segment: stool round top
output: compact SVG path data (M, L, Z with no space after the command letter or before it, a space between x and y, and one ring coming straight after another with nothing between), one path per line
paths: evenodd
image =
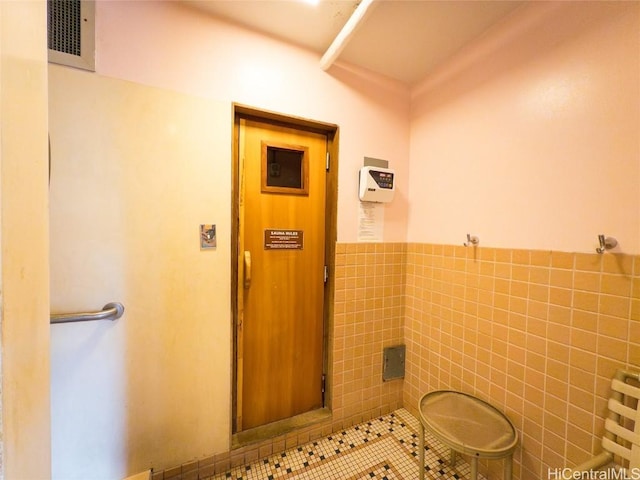
M471 395L460 392L447 390L438 390L423 395L419 402L419 412L423 425L439 440L447 446L462 453L487 458L499 458L511 455L516 446L518 438L516 429L508 418L501 412L490 404Z

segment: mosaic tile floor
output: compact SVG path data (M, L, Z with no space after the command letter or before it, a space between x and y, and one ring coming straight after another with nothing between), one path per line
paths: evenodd
M418 420L403 408L386 415L360 424L349 429L266 458L249 465L239 466L225 473L216 475L208 480L269 480L284 479L307 480L414 480L418 478ZM468 464L459 457L455 467L448 466L449 451L428 434L425 438L426 449L425 453L426 473L425 478L443 480L468 478L470 472Z

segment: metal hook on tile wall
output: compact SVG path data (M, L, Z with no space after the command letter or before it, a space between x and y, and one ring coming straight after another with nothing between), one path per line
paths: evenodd
M599 234L598 237L599 243L599 247L596 248L596 252L601 254L608 250L615 248L618 244L617 240L612 237L606 237L602 234Z
M473 235L468 233L467 236L467 241L462 244L466 247L469 246L477 246L479 243L479 238L477 235Z

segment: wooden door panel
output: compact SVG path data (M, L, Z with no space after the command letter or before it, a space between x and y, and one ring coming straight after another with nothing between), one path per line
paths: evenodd
M326 136L247 120L241 122L242 177L241 224L240 256L247 250L251 257L251 286L247 288L239 281L242 292L239 309L240 338L242 357L238 363L243 369L238 375L238 389L242 399L239 414L243 430L299 414L322 406L321 382L323 361L323 331L325 220L325 172ZM264 191L263 153L265 144L305 148L308 152L308 169L305 173L307 193L293 192L289 194L286 189ZM265 249L265 229L303 231L303 245L301 249Z

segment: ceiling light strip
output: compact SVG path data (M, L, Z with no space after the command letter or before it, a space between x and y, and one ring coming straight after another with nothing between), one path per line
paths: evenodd
M331 67L342 51L346 46L349 40L362 23L375 0L362 0L336 37L323 56L320 61L321 68L326 71Z

